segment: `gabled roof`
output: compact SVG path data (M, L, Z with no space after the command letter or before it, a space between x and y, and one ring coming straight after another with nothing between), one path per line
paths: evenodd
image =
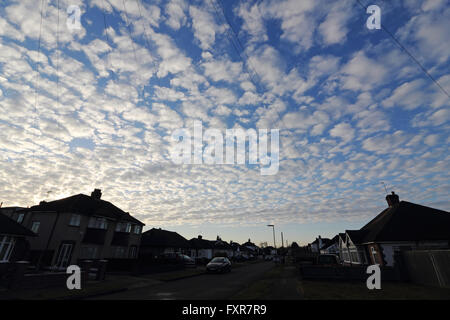
M328 241L322 246L321 250L322 249L326 249L334 244L338 244L339 242L339 234L335 236L330 240Z
M384 210L372 220L364 226L360 232L364 232L363 243L383 241L414 241L437 240L450 240L450 213L445 211L432 208L404 201L401 202Z
M141 242L141 246L167 247L178 248L186 248L190 247L189 241L180 235L176 232L159 229L153 228L147 231L142 234Z
M0 213L0 234L12 235L17 236L36 236L36 234L30 230L26 228L12 219Z
M25 210L28 211L49 211L68 212L77 213L90 216L98 216L132 222L141 225L145 225L143 223L109 202L104 200L98 199L82 194L77 194L69 197L53 201L45 202L43 200L40 204Z

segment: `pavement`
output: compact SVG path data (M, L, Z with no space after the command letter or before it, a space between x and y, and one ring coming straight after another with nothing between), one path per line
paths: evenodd
M93 297L90 299L101 300L180 300L184 299L197 300L219 300L232 298L240 291L250 286L267 272L276 266L273 262L260 262L246 265L233 269L232 272L223 274L203 274L192 277L161 283L157 283L151 286L132 289L132 288L121 292Z

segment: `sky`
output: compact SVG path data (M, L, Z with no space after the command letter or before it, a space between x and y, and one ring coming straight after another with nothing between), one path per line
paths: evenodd
M0 2L0 199L4 206L29 206L100 188L104 198L146 223L144 230L155 227L176 231L188 239L201 234L206 238L273 243L272 229L266 224L275 224L277 246L281 243L281 231L285 241L304 244L313 241L316 236L329 237L349 229L358 229L387 207L385 196L393 190L404 200L449 211L450 47L450 2L443 0L374 1L274 0L245 1L225 0L188 1L112 0L22 0ZM261 175L259 165L174 164L169 155L177 143L170 139L174 130L193 127L194 121L201 121L205 129L280 129L279 170L276 175ZM367 29L369 15L363 6L379 5L383 29ZM79 8L80 26L75 30L76 12L68 9L71 5Z

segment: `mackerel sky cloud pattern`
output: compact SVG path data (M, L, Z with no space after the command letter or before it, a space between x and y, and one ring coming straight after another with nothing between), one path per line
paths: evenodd
M230 234L236 242L249 239L239 228L262 226L254 241L270 240L265 224L290 225L291 240L309 238L295 227L310 226L312 236L319 232L312 227L319 222L330 224L330 236L342 231L340 223L349 222L362 225L385 207L383 182L403 199L445 210L450 210L449 98L383 30L366 29L367 12L356 1L294 0L235 1L65 0L7 0L0 3L0 199L4 206L30 206L42 200L50 200L101 188L105 199L132 213L151 227L171 228L189 237L201 231L214 239L219 229L201 227L212 223L233 228ZM255 165L175 165L169 157L174 144L169 135L178 128L192 128L194 121L201 121L205 129L280 129L279 172L273 176L262 176ZM450 5L446 0L363 2L381 7L382 22L446 91L450 93ZM81 11L81 29L72 31L67 28L67 7L77 5Z

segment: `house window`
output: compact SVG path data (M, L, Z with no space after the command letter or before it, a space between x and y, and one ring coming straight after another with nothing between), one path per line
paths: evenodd
M351 253L351 261L357 263L359 263L358 254L357 252L353 251Z
M17 221L19 224L23 222L24 218L24 215L26 214L22 213L18 215Z
M72 214L69 224L71 226L80 226L81 216L82 215L76 214Z
M37 234L39 230L40 224L40 222L36 221L35 220L32 224L31 231L32 231Z
M134 233L136 234L140 234L141 232L141 226L137 225L135 225L134 228Z
M379 264L378 254L376 249L374 248L376 247L371 247L371 252L373 260L373 261L375 264Z
M129 258L133 259L136 258L137 250L137 246L131 246L129 250Z
M130 233L131 231L131 223L129 223L119 222L116 227L116 232L125 232Z
M98 247L96 246L84 246L83 248L82 246L81 258L84 259L96 259L97 257Z
M88 226L89 228L102 229L107 229L107 222L105 218L95 217L91 217L89 221L89 225Z
M349 255L347 251L345 251L343 252L344 260L345 261L350 261Z
M8 262L14 247L15 240L13 237L9 236L0 236L0 262Z
M125 258L126 256L126 248L124 247L116 247L115 256L115 258Z

